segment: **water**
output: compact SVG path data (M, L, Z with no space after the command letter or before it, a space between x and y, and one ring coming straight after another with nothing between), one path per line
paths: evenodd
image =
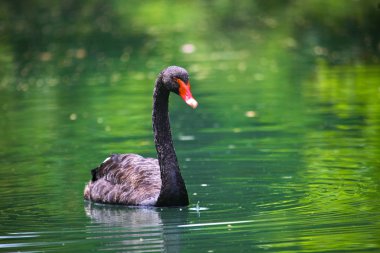
M61 17L59 7L53 6L53 23L50 16L42 16L29 26L28 16L14 16L15 32L12 43L2 37L2 64L0 88L0 252L89 252L93 251L128 252L379 252L380 206L378 199L380 158L380 67L352 54L328 53L324 47L312 47L287 33L285 27L273 29L274 19L267 20L268 30L242 28L222 33L216 28L204 27L198 31L191 26L186 33L181 29L193 20L205 26L204 15L196 6L188 9L189 19L174 15L172 19L183 21L173 28L162 17L153 15L144 4L137 4L134 17L121 2L114 1L113 5L103 4L108 13L97 17L103 25L100 32L90 26L86 15L73 16L76 25ZM173 63L189 69L193 94L200 106L194 111L175 95L171 95L170 112L174 141L181 169L190 197L190 206L181 208L138 208L94 204L83 200L83 187L90 178L90 170L112 153L131 152L155 157L151 126L152 89L155 77L162 68ZM43 24L41 45L32 43L29 32ZM215 3L209 11L228 18ZM94 12L96 5L88 4L87 9L75 8ZM67 30L56 32L60 24L66 24ZM85 32L78 37L72 37L76 30ZM132 24L132 35L127 25Z

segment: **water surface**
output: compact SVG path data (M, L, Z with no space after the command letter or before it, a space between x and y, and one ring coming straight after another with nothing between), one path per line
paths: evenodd
M345 61L353 55L327 54L324 48L310 48L280 29L271 30L274 21L268 20L268 31L253 29L211 33L205 28L187 33L182 32L181 24L173 30L164 22L154 25L160 17L151 16L151 20L134 17L132 36L124 26L112 34L107 27L130 22L110 19L108 14L99 18L107 21L99 34L83 26L88 33L74 40L61 41L50 28L64 22L70 29L70 19L47 25L43 17L39 21L45 25L46 49L25 49L21 43L29 40L28 34L13 34L14 45L3 39L1 49L12 58L5 59L0 90L0 196L0 252L85 252L96 251L119 252L374 252L380 251L380 206L378 202L380 157L380 70L378 63L362 61ZM194 111L175 95L171 95L170 110L173 136L181 169L190 197L190 206L181 208L137 208L96 204L84 201L82 196L84 185L90 178L90 171L112 153L138 153L144 156L155 156L151 125L152 90L155 77L162 68L171 64L181 65L190 71L193 94L200 106ZM145 5L138 5L138 13L151 13ZM204 16L190 7L191 18ZM144 24L149 27L147 34L140 32ZM84 16L84 20L75 20L81 25L87 24ZM20 17L18 29L25 25ZM98 39L94 45L92 38Z

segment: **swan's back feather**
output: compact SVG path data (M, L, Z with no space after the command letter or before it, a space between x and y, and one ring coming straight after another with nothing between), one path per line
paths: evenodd
M135 205L155 205L161 189L161 181L159 165L157 159L147 158L134 154L115 154L106 159L100 166L92 170L92 180L86 185L84 193L85 199L96 202L116 204Z

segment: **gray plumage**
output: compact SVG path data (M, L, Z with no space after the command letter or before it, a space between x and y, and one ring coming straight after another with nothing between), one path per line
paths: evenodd
M93 177L85 187L84 196L85 199L100 203L134 205L144 205L148 206L153 205L157 202L161 187L161 182L159 165L157 159L149 158L145 158L139 155L133 154L115 154L108 158L98 167L92 171Z

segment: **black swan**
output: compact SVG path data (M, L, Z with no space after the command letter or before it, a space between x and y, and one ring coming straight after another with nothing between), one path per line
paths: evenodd
M85 187L84 192L84 198L89 201L112 204L120 204L136 206L187 206L189 203L186 187L183 179L181 175L172 139L168 111L168 105L169 93L173 92L181 96L186 103L193 108L197 107L198 103L193 97L190 90L189 76L186 70L180 67L174 66L170 66L162 71L158 76L156 80L153 96L153 108L152 117L154 138L158 159L151 158L147 158L134 154L115 154L110 156L99 166L91 171L92 178Z

